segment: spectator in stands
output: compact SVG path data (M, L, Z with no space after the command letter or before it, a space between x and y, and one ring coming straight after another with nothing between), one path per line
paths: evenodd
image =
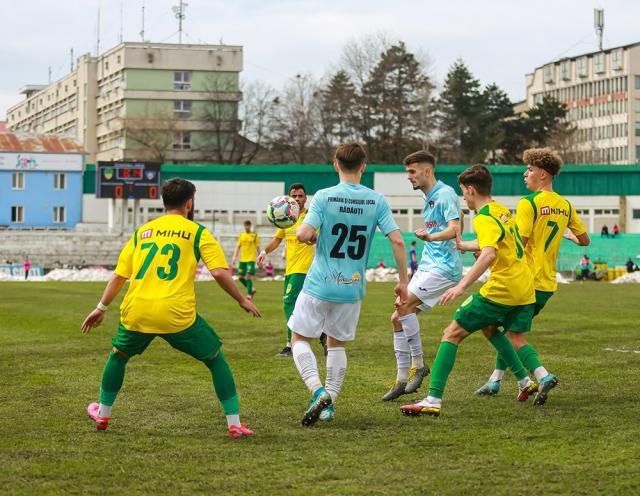
M602 229L601 230L601 238L605 237L609 238L610 237L609 232L607 225L603 225Z
M585 254L584 253L583 257L580 262L581 272L581 279L586 281L589 277L590 261L589 257Z
M614 224L613 229L613 233L612 237L615 238L619 233L620 235L620 229L618 225L616 224Z
M27 280L31 266L28 256L26 256L24 261L23 264L25 275L25 280Z
M386 268L386 265L385 265L383 260L381 259L380 258L378 264L377 268Z
M626 263L627 273L632 273L632 272L640 270L636 263L635 265L631 258L630 257Z
M270 260L268 261L264 268L265 272L265 275L269 277L273 277L274 273L274 267Z

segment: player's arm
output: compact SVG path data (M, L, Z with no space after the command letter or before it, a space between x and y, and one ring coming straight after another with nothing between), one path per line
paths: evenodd
M388 238L392 246L393 255L396 262L399 276L399 282L395 287L394 291L401 304L405 303L407 299L407 290L408 280L406 256L406 247L402 236L400 230L394 230L387 235Z
M424 229L417 229L414 233L418 238L424 241L429 242L444 241L455 238L455 234L456 230L460 230L460 223L459 219L453 219L448 221L447 228L441 231L436 233L430 234Z
M444 305L462 295L471 284L478 280L483 273L489 268L495 259L497 251L493 246L485 246L481 251L476 261L472 267L456 286L446 291L441 298L439 304Z
M97 306L85 319L81 327L83 333L88 333L91 329L99 326L103 321L107 308L117 296L128 279L119 275L114 273L109 281Z
M590 238L586 229L579 216L571 204L569 204L570 216L568 227L564 235L564 237L581 246L588 246L590 243Z
M588 246L590 243L590 237L586 232L576 236L568 227L563 236L564 238L569 240L580 246Z
M533 204L526 197L520 199L516 208L516 222L518 230L523 246L526 246L533 230L536 215Z
M317 240L317 233L313 226L306 223L302 223L296 230L296 234L298 241L303 243L310 244L314 244Z
M456 249L464 253L469 251L472 252L479 252L480 250L479 244L477 239L475 240L463 241L461 235L461 231L458 229L456 229L455 238L456 236Z
M228 294L237 301L241 308L250 313L255 317L261 317L261 314L258 308L254 305L252 301L245 297L240 291L234 281L228 269L226 268L216 268L210 271L211 274L214 278L219 286Z
M237 261L238 255L238 254L240 250L241 246L240 238L238 238L238 242L234 251L232 259L232 263L234 266Z
M274 237L269 243L259 254L257 258L257 264L258 268L262 268L266 255L276 250L281 243L283 238Z
M304 220L296 230L296 236L299 242L305 243L311 245L316 244L318 235L317 233L322 225L324 218L324 194L319 192L314 196Z

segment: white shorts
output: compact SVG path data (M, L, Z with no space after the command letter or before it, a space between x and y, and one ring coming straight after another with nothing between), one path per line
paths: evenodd
M414 274L409 283L408 290L423 302L417 308L422 311L427 312L438 303L441 297L447 289L454 287L457 283L435 272L418 270Z
M361 302L351 303L340 303L321 300L305 293L301 292L298 297L292 314L288 322L288 327L295 333L308 338L319 338L323 332L329 336L340 341L354 341L360 313Z

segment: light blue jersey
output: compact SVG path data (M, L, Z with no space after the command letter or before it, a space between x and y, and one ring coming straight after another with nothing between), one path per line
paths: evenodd
M399 229L393 218L388 204L384 196L362 185L342 182L336 186L318 191L314 196L303 223L311 225L314 229L319 230L315 256L304 283L302 291L321 300L335 302L357 302L363 298L365 291L365 271L372 240L377 227L386 235Z
M460 218L460 208L459 199L453 188L438 181L426 196L423 211L425 230L430 234L441 232L448 227L448 222ZM419 267L420 271L433 271L453 281L460 281L462 274L462 267L461 254L455 247L455 239L445 241L425 242Z

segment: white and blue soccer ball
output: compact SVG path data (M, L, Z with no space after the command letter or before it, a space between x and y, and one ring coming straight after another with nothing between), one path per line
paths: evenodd
M267 207L267 219L275 226L282 229L286 229L292 226L297 222L299 215L299 207L297 202L293 199L286 195L282 195L277 197L270 201Z

